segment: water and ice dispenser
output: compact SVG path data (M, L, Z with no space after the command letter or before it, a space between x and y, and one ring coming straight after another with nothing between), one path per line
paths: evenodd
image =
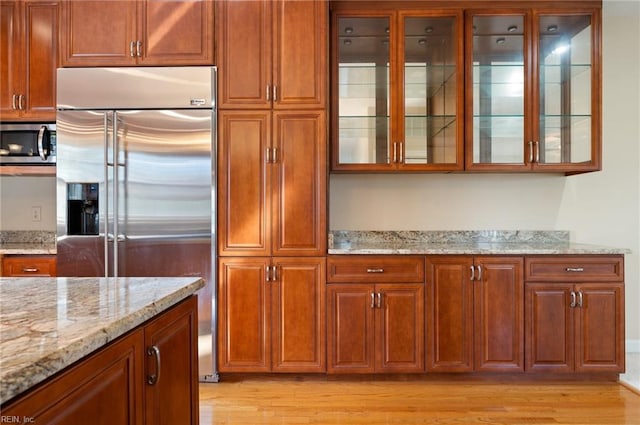
M99 226L98 183L69 183L67 189L67 233L70 235L98 235L99 231Z

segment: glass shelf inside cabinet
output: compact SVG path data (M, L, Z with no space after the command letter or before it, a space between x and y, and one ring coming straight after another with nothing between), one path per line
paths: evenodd
M539 80L539 127L540 141L538 162L549 164L572 163L589 163L593 157L591 141L592 137L592 103L591 80L592 76L591 53L591 19L589 15L567 15L565 16L541 16L539 23Z
M457 112L458 92L457 81L458 71L457 66L456 21L455 17L422 17L404 17L404 164L455 164L457 160Z
M343 164L388 164L390 160L389 146L390 134L390 112L389 17L340 17L338 21L337 49L338 53L338 76L337 80L338 98L337 136L338 140L338 163Z

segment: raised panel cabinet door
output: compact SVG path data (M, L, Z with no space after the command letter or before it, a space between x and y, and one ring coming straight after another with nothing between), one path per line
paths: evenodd
M218 70L218 105L220 109L271 109L272 36L272 12L271 1L241 0L216 2L217 8L216 36L217 44L217 64L221 65Z
M427 261L427 291L426 300L427 342L426 347L427 371L442 372L467 372L472 371L474 366L473 357L473 282L471 278L472 257L446 256L428 256Z
M218 246L220 256L271 256L271 209L270 204L271 184L270 174L273 167L266 161L270 160L271 114L267 111L220 111L218 133ZM304 164L305 158L299 158Z
M328 360L327 369L329 373L371 373L375 372L374 341L374 330L375 296L373 290L373 285L363 284L328 284L327 289L327 356Z
M45 2L24 2L25 27L24 28L26 61L25 59L24 107L23 118L36 118L46 120L56 120L56 74L58 63L58 37L59 7L57 1Z
M214 3L208 0L190 0L162 1L144 0L139 2L139 11L138 38L141 43L141 56L138 62L145 65L213 65L213 48L214 38L213 15Z
M145 425L143 403L144 369L142 365L144 360L143 345L145 340L142 329L133 332L96 353L32 391L25 396L17 399L2 407L2 418L30 418L30 423L39 424L73 425L82 424L111 425L115 424L132 425Z
M272 250L274 256L295 255L321 256L325 254L327 234L326 227L326 116L324 112L318 111L286 112L274 111L274 121L273 150L271 158L273 168L272 199L273 216L272 231Z
M22 89L23 73L22 67L24 39L21 36L22 27L20 10L20 2L16 1L2 1L0 4L0 75L3 75L0 79L0 117L3 120L20 117L20 111L16 108L17 104L16 96L20 94Z
M579 298L578 306L575 310L576 318L576 372L592 372L597 371L624 372L625 368L624 287L622 283L614 284L593 284L578 284L575 289Z
M376 347L375 351L376 359L376 371L381 372L408 373L415 373L424 372L425 363L424 358L424 284L379 284L375 286L376 296Z
M572 285L560 283L527 283L525 291L525 329L526 363L525 367L527 372L573 372L574 368L574 308L572 308Z
M103 1L66 1L62 2L61 66L69 67L78 66L122 66L136 64L135 47L130 44L139 38L136 33L137 11L137 1L113 1L105 0Z
M478 274L474 283L474 321L475 351L474 358L476 371L524 371L524 292L523 257L498 257L488 256L474 258Z
M271 370L270 329L271 306L269 289L266 271L270 263L270 258L221 258L219 265L218 298L218 364L220 372L267 372Z
M272 265L275 275L269 285L271 289L272 317L271 325L272 367L273 372L294 372L303 373L326 371L325 312L325 258L273 258Z
M145 326L145 390L145 424L151 425L198 424L198 363L197 340L197 296L191 296Z
M273 4L274 36L273 65L273 82L274 90L272 94L274 108L281 109L325 109L327 100L326 96L328 71L327 65L328 9L328 0L311 0L307 1L293 0L275 0Z

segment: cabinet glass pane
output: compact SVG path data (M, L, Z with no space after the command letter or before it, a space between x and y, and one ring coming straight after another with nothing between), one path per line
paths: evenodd
M523 16L475 16L473 20L473 90L473 163L490 163L521 164L524 160L524 21Z
M584 15L575 16L544 16L539 19L540 91L540 130L539 162L544 163L575 163L588 162L592 160L591 141L591 76L592 72L591 17Z
M338 112L339 164L386 164L390 162L389 153L390 127L389 112L390 108L389 99L390 84L389 75L389 17L343 17L338 19Z
M404 162L408 164L456 163L456 104L457 98L456 75L457 71L456 64L457 52L455 20L453 17L409 17L405 19L404 71L405 151Z

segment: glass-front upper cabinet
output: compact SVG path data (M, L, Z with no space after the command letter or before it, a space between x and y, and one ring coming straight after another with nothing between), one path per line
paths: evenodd
M463 152L462 147L463 123L461 119L463 111L462 93L463 85L462 65L463 40L460 13L439 14L435 12L416 14L391 11L386 13L344 14L336 13L333 17L333 77L332 167L334 171L391 171L396 170L419 171L457 170L463 169Z
M466 40L471 49L467 56L466 115L466 170L509 171L527 170L571 172L593 171L600 169L600 119L599 64L595 63L594 48L597 39L596 35L597 11L572 11L566 14L531 10L499 14L471 11L466 15Z

